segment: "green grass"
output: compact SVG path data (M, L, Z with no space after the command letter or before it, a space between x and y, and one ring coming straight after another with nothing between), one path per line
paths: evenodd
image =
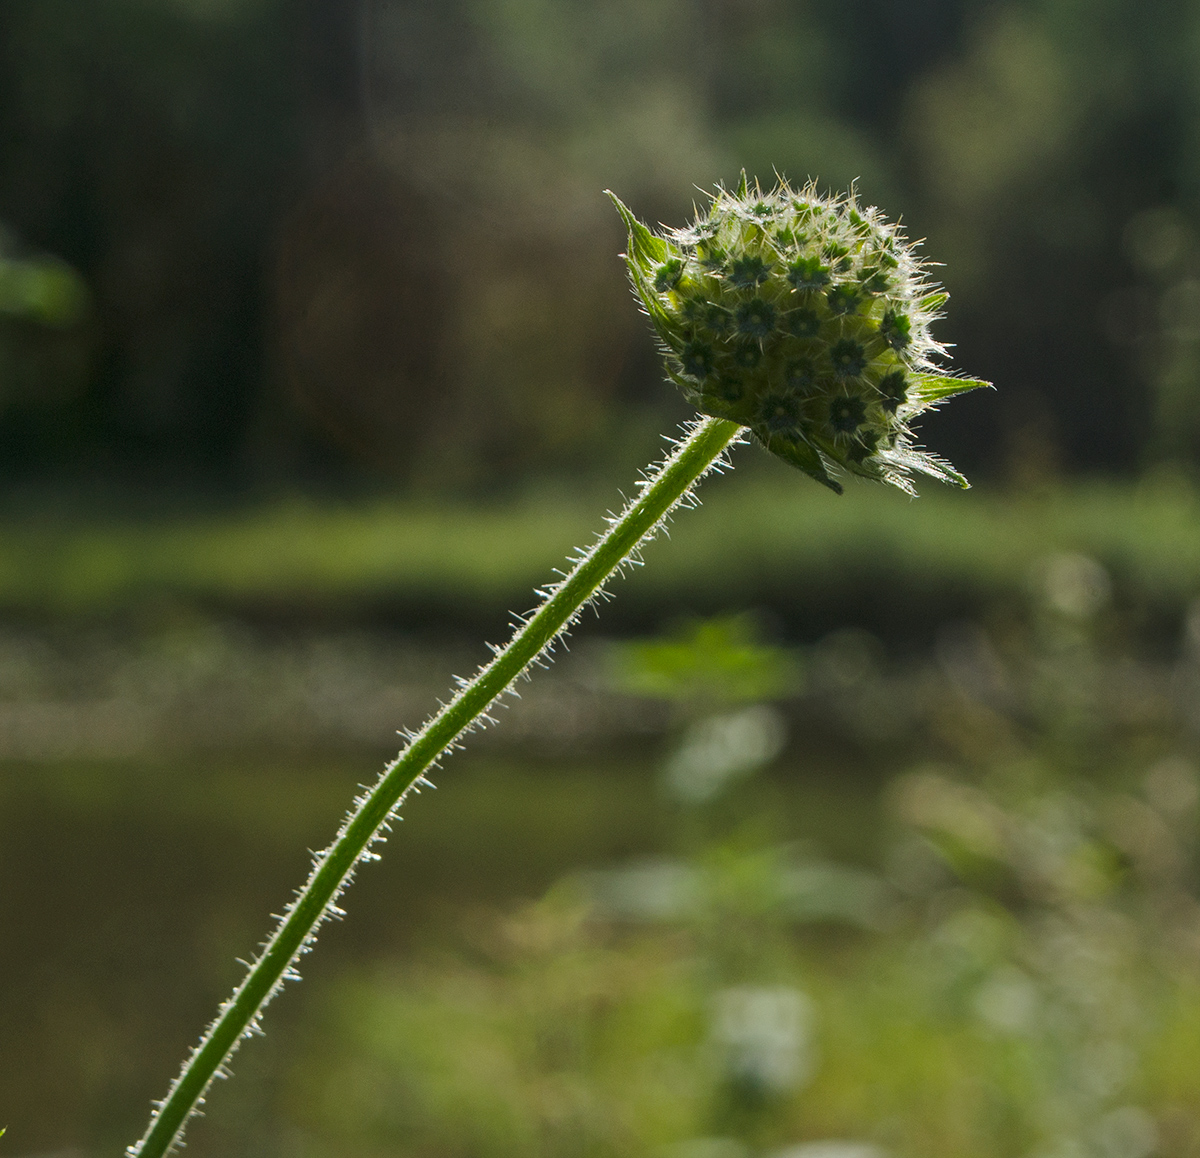
M30 521L11 517L0 525L0 613L107 614L161 595L237 608L317 608L345 612L429 604L468 614L529 606L531 594L572 547L588 541L597 529L595 494L543 493L495 506L443 505L400 499L343 506L285 499L218 515L149 519ZM783 592L829 590L869 580L929 593L951 589L985 598L1024 585L1036 559L1057 551L1091 554L1110 569L1118 583L1154 601L1177 605L1200 587L1200 493L1182 481L1135 485L1085 481L1031 495L980 489L968 496L930 486L919 501L858 485L840 499L818 491L783 469L745 472L704 484L702 509L677 518L669 548L651 544L654 565L619 588L622 603L636 607L677 599L682 590L696 607L745 606Z

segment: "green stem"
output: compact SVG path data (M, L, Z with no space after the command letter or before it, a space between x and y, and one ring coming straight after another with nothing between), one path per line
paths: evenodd
M241 983L223 1005L154 1114L144 1137L127 1151L130 1158L161 1158L180 1140L185 1124L242 1039L257 1031L263 1007L295 973L295 961L311 947L321 921L338 912L334 904L360 860L375 859L369 848L387 826L409 792L420 785L426 772L470 729L487 720L488 708L547 651L609 579L661 525L703 475L709 471L742 428L730 421L710 417L699 421L641 487L641 491L590 550L579 557L565 578L545 592L540 608L517 628L510 642L416 733L370 791L358 798L331 846L316 857L310 876Z

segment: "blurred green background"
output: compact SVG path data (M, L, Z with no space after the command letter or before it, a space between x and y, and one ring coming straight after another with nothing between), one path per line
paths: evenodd
M922 435L977 485L909 500L858 485L837 500L751 447L615 590L618 596L418 800L283 999L189 1136L194 1155L330 1158L881 1158L1172 1158L1200 1152L1200 4L1062 0L438 0L5 0L0 12L0 1110L0 1155L117 1156L143 1119L353 794L511 619L685 417L625 285L609 186L650 222L682 223L703 190L747 172L858 190L925 242L953 299L938 332L960 369L998 383L927 419Z

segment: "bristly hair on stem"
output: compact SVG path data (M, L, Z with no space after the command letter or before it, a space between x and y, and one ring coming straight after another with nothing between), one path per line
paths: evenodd
M735 194L718 187L709 208L690 228L655 235L610 193L630 232L626 260L633 286L660 339L668 374L706 416L688 426L665 460L638 480L638 493L590 547L572 557L570 571L541 591L538 609L515 620L513 637L470 680L457 680L455 694L417 733L405 733L405 747L370 790L361 794L240 983L190 1055L128 1158L160 1158L179 1142L185 1126L243 1038L258 1032L261 1012L286 981L297 978L296 966L325 920L343 915L336 903L361 862L373 859L406 797L430 783L426 776L471 731L494 721L490 710L534 664L545 664L556 642L617 572L640 561L639 551L678 506L694 504L693 488L705 474L726 464L726 450L750 433L767 449L839 493L835 468L911 490L910 470L964 486L967 481L945 462L915 447L908 421L951 395L988 384L978 380L944 376L932 363L941 350L928 331L946 297L933 286L897 228L850 197L818 197L813 184L796 193L783 180L767 194L744 176Z
M371 789L358 797L331 844L316 856L308 881L278 919L277 927L230 998L222 1005L162 1102L157 1104L145 1136L127 1151L129 1158L159 1158L180 1142L184 1128L216 1078L228 1076L227 1062L242 1040L258 1032L263 1009L288 980L297 979L296 963L311 947L325 920L343 915L336 904L360 863L378 858L371 846L385 839L405 799L430 783L426 776L471 731L492 722L491 709L534 664L543 664L583 609L603 594L609 578L640 562L640 548L655 536L678 507L696 505L693 488L704 475L727 466L726 451L746 434L734 421L710 417L690 423L665 460L637 481L638 493L619 515L609 516L608 526L591 548L574 554L569 572L539 593L543 601L533 613L516 617L512 639L469 680L461 680L453 697L416 733L405 733L406 745Z

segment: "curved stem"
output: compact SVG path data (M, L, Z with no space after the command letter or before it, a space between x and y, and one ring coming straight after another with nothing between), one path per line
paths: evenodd
M272 936L189 1057L162 1103L157 1106L144 1137L127 1151L130 1158L161 1158L179 1141L187 1121L202 1102L207 1089L243 1038L257 1031L262 1010L287 979L295 978L294 963L312 944L321 921L338 912L334 904L361 859L375 859L369 848L385 829L408 793L421 783L425 773L470 729L489 720L488 710L534 662L544 655L607 581L659 529L673 508L688 498L695 483L714 466L742 428L730 421L709 417L697 422L664 462L640 484L640 492L590 550L580 555L564 580L541 593L545 599L535 613L519 625L511 640L424 725L368 792L358 798L332 844L317 857L307 883L286 910Z

